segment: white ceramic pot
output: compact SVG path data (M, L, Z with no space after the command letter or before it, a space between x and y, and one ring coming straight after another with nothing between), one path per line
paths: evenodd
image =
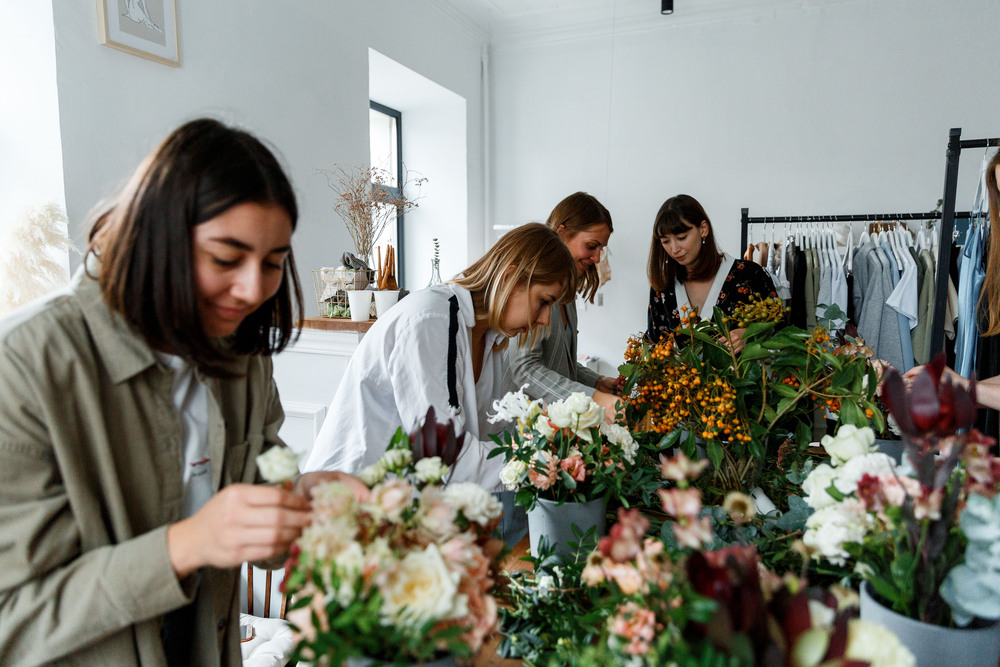
M370 311L373 292L369 290L348 290L348 303L351 313L351 320L357 322L362 322L370 320Z
M543 537L550 544L554 545L555 555L567 560L577 555L581 561L596 547L596 540L605 534L605 510L604 499L599 498L585 503L567 502L560 504L550 500L539 499L535 508L527 512L530 552L533 557L537 557L539 544ZM594 534L580 545L579 552L569 547L569 542L579 542L573 533L572 525L576 527L582 535L592 528L596 529Z
M918 667L943 667L947 666L976 667L996 667L1000 658L1000 621L983 627L971 628L950 628L929 624L906 617L883 605L873 597L870 585L866 580L861 587L860 619L882 625L891 630L916 657Z

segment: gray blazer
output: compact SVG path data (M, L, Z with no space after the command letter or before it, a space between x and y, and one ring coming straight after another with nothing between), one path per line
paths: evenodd
M541 330L531 346L518 347L517 341L511 341L507 348L505 362L505 385L515 388L528 384L525 393L531 397L550 402L565 399L575 392L581 392L592 395L600 375L577 362L577 314L575 302L562 305L557 304L552 307L549 326Z

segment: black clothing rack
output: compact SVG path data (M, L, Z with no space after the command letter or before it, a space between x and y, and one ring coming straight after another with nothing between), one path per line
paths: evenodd
M937 267L947 267L950 261L951 245L950 241L954 227L954 219L972 219L974 212L955 212L959 157L962 149L983 148L1000 145L1000 138L980 139L961 141L961 128L951 128L949 136L942 212L935 211L923 213L895 213L840 215L782 216L750 217L748 208L741 209L741 250L747 246L749 225L770 223L801 224L820 222L876 222L924 220L941 220ZM931 356L944 349L944 319L947 300L948 271L938 269L936 278L930 352Z

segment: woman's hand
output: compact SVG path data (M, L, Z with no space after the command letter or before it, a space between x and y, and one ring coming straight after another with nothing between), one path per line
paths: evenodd
M620 413L616 410L616 405L619 401L617 396L613 394L598 390L593 393L593 401L605 408L605 421L610 424L616 423Z
M625 382L625 377L620 375L614 378L607 376L601 376L597 381L594 388L605 393L616 395L620 395Z
M969 380L959 374L949 367L945 367L941 376L941 380L947 379L954 385L967 389L969 384ZM909 383L921 372L924 366L915 366L903 374L903 378Z
M204 566L223 568L239 567L242 563L268 559L285 554L311 520L310 504L305 497L277 486L236 484L224 488L210 499L197 513L168 527L167 544L170 559L179 580Z
M719 342L727 345L732 350L733 354L738 354L743 348L745 344L742 337L746 329L744 328L738 328L730 330L729 334L729 338L720 337Z

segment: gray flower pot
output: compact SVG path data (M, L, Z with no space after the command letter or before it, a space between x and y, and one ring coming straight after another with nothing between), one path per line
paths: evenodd
M580 540L579 560L583 560L596 546L596 540L605 534L605 511L604 500L600 498L584 503L566 502L561 505L552 500L539 499L535 508L527 512L531 556L537 558L540 540L544 537L547 543L555 546L555 555L565 559L574 558L578 552L569 546L569 542L577 543L578 539L573 534L572 526L576 526L582 535L592 528L597 529L588 539Z
M872 597L868 581L862 583L860 595L861 599L860 614L861 619L882 625L892 631L915 656L918 667L940 667L947 666L976 667L996 667L1000 658L1000 621L986 627L973 629L941 627L912 619L898 613L883 605Z
M407 664L418 665L421 667L453 667L459 665L453 654L449 653L439 658L426 662L419 663L415 662ZM397 663L388 663L378 660L366 657L356 656L348 659L345 667L376 667L384 665L399 664Z

